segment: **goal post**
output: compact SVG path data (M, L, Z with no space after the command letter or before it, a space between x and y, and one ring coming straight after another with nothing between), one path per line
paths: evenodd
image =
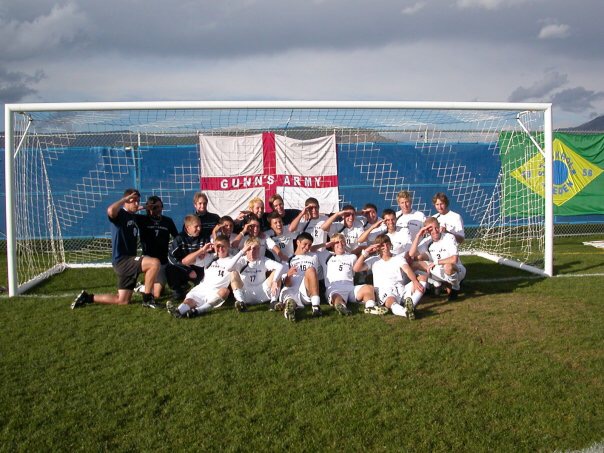
M472 254L545 276L553 275L552 136L551 104L533 103L347 101L236 101L228 102L129 102L10 104L5 105L5 155L7 258L10 297L22 293L54 273L69 267L109 266L111 249L106 209L128 187L136 187L144 196L159 195L164 201L165 213L179 225L192 208L192 195L201 189L202 167L200 136L244 137L269 132L295 140L312 140L329 135L336 137L338 204L352 204L359 208L368 201L382 208L398 209L396 195L401 190L409 190L414 195L413 207L428 214L434 213L431 198L435 192L446 192L451 202L451 209L463 215L467 239L461 246L462 254ZM224 157L223 165L231 171L244 167L243 158L235 153ZM517 175L537 172L541 187L527 187ZM297 195L290 191L285 199L293 208L303 203L305 191Z

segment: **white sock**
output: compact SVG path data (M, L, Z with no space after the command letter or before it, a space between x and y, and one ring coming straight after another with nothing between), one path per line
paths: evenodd
M320 305L320 298L317 294L316 296L312 296L310 297L312 306L313 308L315 307L319 307Z
M200 307L197 308L196 311L201 314L201 313L205 313L210 311L214 308L212 304L210 303L206 303Z
M215 307L224 303L224 299L223 299L217 294L215 294L214 297L210 298L207 302L207 304L212 305L210 306Z
M244 297L242 289L234 289L233 291L233 295L236 301L243 302L244 302Z
M178 312L182 315L186 314L191 308L190 306L184 303L181 303L178 307Z
M415 291L411 296L412 301L414 306L417 306L424 293L419 291ZM420 283L424 289L426 288L427 284L428 283L424 282L420 281Z
M390 309L394 315L406 317L406 310L404 307L397 303L393 303L390 308Z
M365 302L365 307L367 308L371 308L375 307L376 304L374 300L369 300Z

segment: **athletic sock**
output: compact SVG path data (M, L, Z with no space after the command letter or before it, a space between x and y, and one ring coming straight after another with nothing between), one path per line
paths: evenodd
M397 303L393 303L390 308L390 309L394 315L401 316L406 316L406 310L404 307Z
M365 307L367 308L371 308L375 307L376 304L374 300L369 300L365 302Z
M320 305L320 298L318 295L310 297L311 303L311 305L314 307L312 308L321 306Z
M424 293L419 291L415 291L412 295L411 297L414 306L418 305L419 302L422 297L423 297ZM427 284L428 283L424 282L420 281L420 283L424 289L426 288Z
M190 306L184 303L181 303L178 307L178 312L182 315L186 314L191 308Z
M206 303L200 307L196 308L197 313L202 314L200 313L205 313L210 311L215 307L210 303Z
M236 301L243 302L244 302L244 297L242 289L234 289L233 291L233 295Z

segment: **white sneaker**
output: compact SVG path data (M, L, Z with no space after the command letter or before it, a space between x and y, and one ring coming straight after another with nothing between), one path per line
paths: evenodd
M135 287L133 291L137 293L144 293L144 291L145 287L143 283L138 283Z

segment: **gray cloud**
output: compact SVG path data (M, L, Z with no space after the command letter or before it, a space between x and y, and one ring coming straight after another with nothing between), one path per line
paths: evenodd
M514 90L509 97L509 102L520 102L530 100L542 100L553 91L559 88L568 82L568 76L565 74L561 74L556 71L547 71L542 79L537 81L529 87L519 87Z
M17 71L8 71L0 65L0 103L16 103L28 96L36 93L38 91L31 86L34 85L45 77L44 73L41 71L36 72L33 76Z
M604 99L604 91L598 91L588 90L583 87L576 87L563 90L557 93L553 96L552 101L559 108L568 112L579 113L594 109L593 103Z

